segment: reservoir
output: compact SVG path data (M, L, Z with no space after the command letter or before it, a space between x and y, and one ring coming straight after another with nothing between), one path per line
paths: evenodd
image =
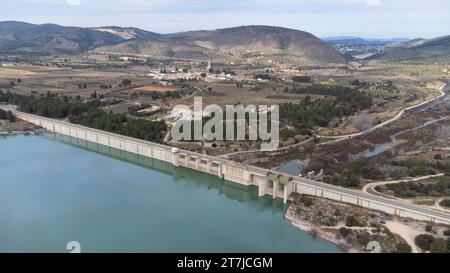
M334 244L311 235L296 228L282 218L287 207L281 201L270 196L258 197L257 189L222 180L214 176L183 168L178 168L164 162L58 134L47 134L40 136L12 136L0 137L0 252L68 252L65 247L69 241L80 242L82 252L341 252Z

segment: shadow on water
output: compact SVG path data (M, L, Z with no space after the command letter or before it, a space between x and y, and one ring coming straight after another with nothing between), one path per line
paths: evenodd
M289 203L285 204L279 199L274 199L269 195L259 197L256 186L245 186L230 181L224 180L212 175L182 167L175 167L170 163L133 153L91 142L69 136L55 133L42 134L45 138L74 146L86 150L111 157L121 161L130 163L161 172L171 176L174 182L188 182L196 186L205 188L216 191L218 195L225 195L227 198L241 202L247 202L253 205L259 211L263 211L270 210L274 213L283 213L289 208Z

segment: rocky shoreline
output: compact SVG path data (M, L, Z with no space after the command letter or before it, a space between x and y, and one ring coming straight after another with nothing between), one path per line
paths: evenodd
M33 124L21 120L17 120L13 122L2 120L0 120L0 136L17 135L28 135L41 134L45 132L46 132L46 130Z
M311 222L303 220L297 219L290 215L288 210L288 212L284 214L284 218L294 226L299 229L304 231L312 235L312 236L316 236L320 238L330 242L334 244L338 247L343 251L349 253L359 253L363 251L346 243L344 239L339 239L337 235L338 230L334 231L327 231L323 229L319 226Z
M404 252L408 253L413 251L416 246L410 244L401 236L402 232L393 233L386 224L393 222L404 221L392 216L378 211L370 210L356 206L341 203L331 200L297 194L294 194L292 202L283 217L294 226L313 235L333 243L346 252L354 253L357 252L372 252L373 248L367 248L375 242L381 247L377 251L390 253L391 252Z

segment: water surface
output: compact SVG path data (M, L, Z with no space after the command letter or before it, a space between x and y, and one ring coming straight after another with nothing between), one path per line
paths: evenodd
M12 136L0 138L0 252L66 252L66 244L70 241L79 241L83 252L338 252L338 248L329 242L312 236L294 227L282 218L285 208L280 200L273 200L271 196L258 197L256 189L221 180L213 176L182 168L175 168L170 164L129 153L64 136L51 134L47 136Z

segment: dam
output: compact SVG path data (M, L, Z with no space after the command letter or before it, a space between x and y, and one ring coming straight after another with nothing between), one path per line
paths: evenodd
M176 167L183 167L216 176L221 179L237 183L244 186L253 185L257 187L259 196L270 195L274 198L281 198L286 204L291 193L305 194L334 200L384 212L390 214L420 220L446 224L450 224L450 213L434 210L393 199L369 195L360 191L340 187L300 177L291 176L280 172L248 165L221 158L184 150L160 144L94 129L66 122L12 110L15 116L20 119L34 124L53 132L94 143L169 163ZM2 107L6 110L11 110L7 107Z

